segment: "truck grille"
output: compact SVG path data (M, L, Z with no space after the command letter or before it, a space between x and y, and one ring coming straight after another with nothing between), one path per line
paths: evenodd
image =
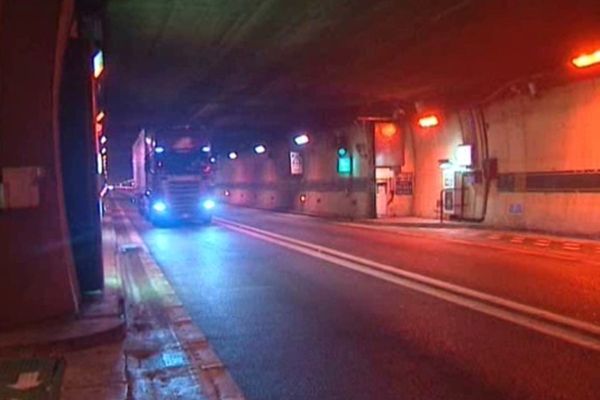
M166 191L165 191L167 200L172 211L179 214L197 212L200 202L201 182L194 180L181 181L169 180L165 182L166 186Z

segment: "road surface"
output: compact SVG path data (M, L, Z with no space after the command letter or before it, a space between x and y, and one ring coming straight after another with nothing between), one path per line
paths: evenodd
M128 207L125 211L195 321L200 326L248 399L577 399L600 399L600 265L592 259L570 260L560 256L538 254L465 241L416 230L377 231L309 217L222 206L213 225L153 228Z

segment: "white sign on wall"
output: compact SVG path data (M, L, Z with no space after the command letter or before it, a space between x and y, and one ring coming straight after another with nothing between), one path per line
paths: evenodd
M454 189L455 187L455 171L452 169L443 169L442 172L443 185L443 189Z
M290 152L290 170L292 175L302 175L303 173L303 160L301 154L298 152Z

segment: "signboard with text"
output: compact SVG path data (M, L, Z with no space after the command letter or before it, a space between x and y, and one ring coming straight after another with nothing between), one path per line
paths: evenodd
M298 152L292 152L294 151L290 152L290 171L292 175L302 175L303 173L303 160L301 154Z

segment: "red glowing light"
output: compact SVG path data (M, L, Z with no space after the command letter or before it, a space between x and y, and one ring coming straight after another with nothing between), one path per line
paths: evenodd
M103 128L102 124L98 123L96 123L95 126L95 132L97 137L101 137L103 134Z
M418 121L418 125L423 128L431 128L436 126L439 125L439 119L436 115L432 114L419 118Z
M572 63L575 67L580 68L586 68L596 64L600 64L600 49L592 53L582 54L576 58L572 59Z
M382 125L381 123L380 131L382 135L388 138L390 138L396 134L397 132L397 128L395 124L393 123L383 123Z

